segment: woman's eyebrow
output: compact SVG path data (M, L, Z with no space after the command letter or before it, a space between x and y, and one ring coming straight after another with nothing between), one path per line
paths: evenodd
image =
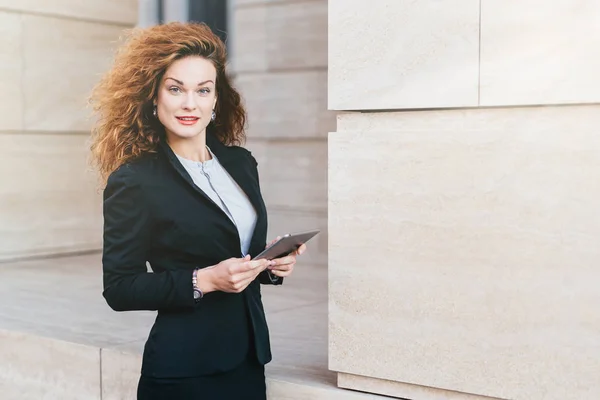
M175 81L176 82L180 85L184 86L184 83L181 81L177 79L171 77L167 77L166 79L170 79ZM203 84L209 83L209 82L214 84L215 83L211 80L208 80L198 83L198 86L205 85Z

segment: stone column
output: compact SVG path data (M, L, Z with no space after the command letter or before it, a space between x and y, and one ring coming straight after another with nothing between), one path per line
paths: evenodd
M339 111L337 131L329 134L329 367L338 373L338 386L413 400L474 399L552 400L600 398L600 264L600 215L597 204L600 197L600 34L600 3L594 0L545 2L541 0L421 0L329 0L329 109Z
M187 22L189 19L189 0L163 0L162 7L163 19L165 23L178 21L181 22Z
M327 0L279 1L235 0L232 7L231 58L235 81L242 94L248 113L247 146L258 160L262 191L269 214L269 237L302 230L321 229L323 233L311 241L310 249L302 259L303 264L327 266L327 133L335 128L335 113L327 111Z
M138 18L137 25L142 28L149 27L155 25L159 23L159 8L160 10L159 0L138 0Z

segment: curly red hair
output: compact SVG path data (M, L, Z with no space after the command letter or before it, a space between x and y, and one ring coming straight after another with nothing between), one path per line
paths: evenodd
M204 23L184 23L175 22L142 29L133 29L128 31L125 43L118 49L112 69L107 72L93 90L90 98L97 120L92 130L92 139L91 150L92 160L104 181L118 167L148 152L154 152L159 142L164 139L164 129L153 115L153 100L156 96L160 82L167 68L176 60L190 56L200 56L212 62L216 69L216 118L207 128L207 134L212 134L226 145L239 145L245 141L245 133L246 113L239 94L232 85L229 77L226 72L226 48L222 41Z

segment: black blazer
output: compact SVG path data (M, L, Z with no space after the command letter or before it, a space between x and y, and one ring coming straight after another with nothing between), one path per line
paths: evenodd
M249 350L253 348L260 363L265 364L271 360L269 337L261 296L260 283L273 283L265 271L241 293L210 292L198 304L193 300L192 271L195 267L211 266L231 257L242 257L237 229L225 213L195 185L168 145L162 142L156 153L149 153L130 163L123 165L110 175L104 194L103 295L110 307L117 311L142 310L157 310L158 314L145 345L142 367L142 375L157 377L190 377L231 370L244 360ZM257 221L249 252L253 257L266 247L267 214L260 190L257 163L249 151L237 146L227 147L209 133L206 142L222 165L245 192L257 212ZM147 273L146 261L150 263L153 273ZM281 278L274 283L281 284Z

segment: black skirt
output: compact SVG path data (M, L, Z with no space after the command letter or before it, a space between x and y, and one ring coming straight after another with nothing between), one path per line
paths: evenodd
M137 395L137 400L266 400L266 390L264 366L260 364L251 351L245 361L235 369L227 372L218 374L186 378L154 378L142 376L139 381Z

